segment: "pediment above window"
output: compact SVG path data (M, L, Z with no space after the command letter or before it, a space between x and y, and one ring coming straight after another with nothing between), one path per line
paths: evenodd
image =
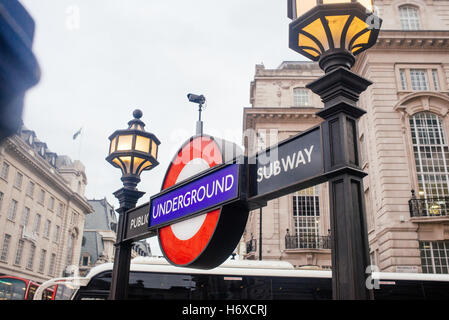
M432 112L442 117L446 116L449 110L449 97L445 94L433 92L417 92L408 95L402 98L393 108L396 112L397 111L408 114L409 117L418 112L427 111Z

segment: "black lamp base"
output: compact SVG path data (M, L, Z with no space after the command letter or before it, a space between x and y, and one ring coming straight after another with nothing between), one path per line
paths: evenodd
M326 73L330 72L340 67L346 68L347 70L351 69L355 62L355 58L352 53L345 49L333 49L326 52L320 57L319 64L320 68Z

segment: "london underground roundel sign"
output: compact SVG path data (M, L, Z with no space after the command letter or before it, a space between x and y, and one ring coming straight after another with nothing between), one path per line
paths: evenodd
M161 250L168 261L177 266L200 268L207 269L216 267L226 260L238 244L246 224L248 216L248 209L244 202L237 201L222 205L213 210L158 229L158 237ZM229 148L229 143L206 135L192 137L183 144L168 167L162 186L162 191L204 171L224 163L229 159L229 149L234 153L236 148ZM172 208L176 203L178 208L203 199L217 191L232 191L235 181L234 176L229 175L223 177L219 185L210 184L210 188L201 187L196 190L192 189L184 193L183 199L176 196L175 201L169 203ZM165 210L161 205L160 210ZM187 200L186 193L189 197Z

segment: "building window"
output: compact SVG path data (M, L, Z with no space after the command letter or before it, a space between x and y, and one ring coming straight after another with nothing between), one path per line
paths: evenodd
M62 216L63 210L63 204L61 203L59 203L58 207L57 216Z
M88 255L86 255L82 256L82 258L81 265L86 267L89 266L89 262L90 260Z
M8 180L9 166L6 162L3 162L1 174L0 175L2 179L7 180Z
M298 241L297 248L317 248L317 244L319 243L319 234L320 216L319 203L318 188L315 186L296 192L293 198L293 215L295 235Z
M439 85L438 70L436 69L432 69L432 77L434 86L434 90L436 91L440 90Z
M31 180L28 185L27 192L26 194L32 198L33 198L34 193L34 189L35 185Z
M50 234L51 221L50 220L46 220L46 222L44 228L44 237L49 238Z
M15 265L21 265L22 254L23 252L24 242L25 241L20 239L18 242L18 245L16 253L15 261Z
M39 214L37 214L35 218L34 229L33 228L34 233L38 234L39 232L41 219L41 215Z
M310 105L309 100L309 93L308 89L302 88L294 88L293 91L293 98L294 106L297 107L303 107L308 106Z
M418 182L418 193L421 198L436 198L449 196L449 149L440 117L430 112L421 112L414 115L410 118L410 123L412 139Z
M52 240L56 243L60 242L59 241L60 230L60 226L56 226L54 234L54 240Z
M407 90L407 85L406 74L404 69L400 69L399 73L400 73L401 89L403 90Z
M12 199L11 202L9 213L8 219L12 221L15 221L15 219L18 203L16 200Z
M45 191L42 189L40 190L39 203L43 205L45 200Z
M4 193L3 192L0 192L0 210L2 206L4 195Z
M7 234L5 234L4 238L3 245L1 253L0 260L5 262L7 261L7 257L9 249L10 239L11 241L11 235Z
M44 249L42 249L41 252L41 256L39 266L38 272L42 273L44 272L46 256L47 251Z
M15 180L14 185L16 188L21 189L22 185L23 178L23 174L22 174L19 172L17 172Z
M406 5L399 8L399 12L401 27L402 30L419 30L420 26L418 10L415 6Z
M36 247L32 242L31 246L28 259L27 265L27 269L33 270L34 258L35 253Z
M25 227L27 226L29 218L30 210L27 206L26 208L25 206L22 219L22 226Z
M399 91L441 91L442 87L439 78L439 73L442 72L439 66L435 65L431 67L428 67L424 65L404 65L406 64L398 66L397 74L397 86Z
M414 90L420 91L424 91L429 90L428 80L427 77L427 73L425 69L410 69L410 73L412 88Z
M56 254L52 253L50 261L49 269L48 273L50 276L54 276L55 268L55 266Z
M420 241L419 245L421 256L422 272L427 273L448 274L449 258L449 241L435 241L431 242L427 241Z
M54 204L55 200L54 197L50 197L49 204L49 208L52 212L54 209Z

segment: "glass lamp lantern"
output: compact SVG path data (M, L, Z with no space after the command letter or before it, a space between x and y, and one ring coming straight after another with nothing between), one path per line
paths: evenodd
M373 0L356 1L346 0L288 0L288 17L293 20L290 25L289 47L299 53L314 61L318 61L321 68L326 72L330 71L340 66L351 68L355 61L355 56L373 46L376 42L382 21L373 14Z
M120 168L122 172L122 180L125 186L135 188L140 180L140 174L145 170L150 170L159 164L157 160L158 148L160 142L155 135L144 130L145 125L140 119L143 113L138 109L133 112L134 119L128 122L128 129L115 131L109 138L110 141L109 154L105 159L115 167Z

